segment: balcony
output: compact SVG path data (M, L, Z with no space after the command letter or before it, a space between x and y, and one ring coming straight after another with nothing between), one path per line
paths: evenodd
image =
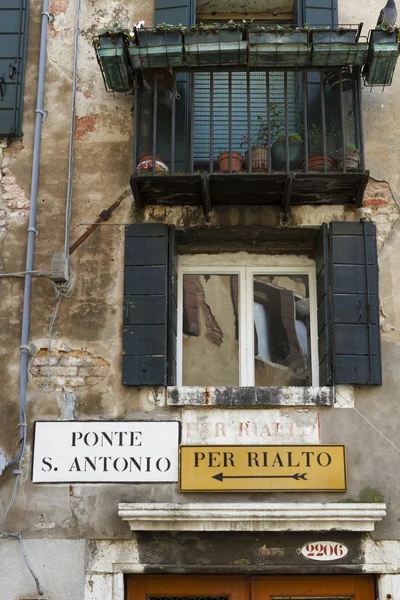
M303 69L291 70L274 67L208 67L195 66L187 70L170 68L144 70L136 76L136 88L134 98L135 144L134 151L134 171L131 184L137 207L152 204L203 206L206 218L213 207L239 205L278 205L286 216L294 204L361 204L368 177L365 166L363 131L361 112L361 67L343 68L334 67L328 71Z

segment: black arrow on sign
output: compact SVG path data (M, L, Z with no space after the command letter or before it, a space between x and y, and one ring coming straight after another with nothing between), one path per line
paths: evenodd
M221 482L225 479L244 479L242 478L250 479L271 478L275 479L276 478L292 478L296 480L307 480L306 473L301 473L303 474L298 473L291 475L275 475L277 476L271 475L267 476L263 475L258 476L258 475L226 476L222 472L211 477Z

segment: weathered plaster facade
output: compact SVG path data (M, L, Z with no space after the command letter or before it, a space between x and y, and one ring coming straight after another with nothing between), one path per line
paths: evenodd
M135 221L172 223L181 228L207 226L200 208L148 207L135 215L131 196L124 200L107 223L101 226L71 255L71 268L76 278L73 296L62 300L54 328L49 374L46 367L48 325L55 306L54 290L48 278L33 278L30 337L34 350L29 369L28 396L36 394L49 375L49 387L28 405L28 442L18 494L2 530L22 533L27 555L48 600L123 600L124 594L123 572L161 571L200 572L210 552L222 549L223 534L180 534L182 547L201 545L202 553L179 553L175 535L132 532L118 515L118 503L141 502L204 503L203 494L179 494L176 484L140 485L35 485L31 483L32 434L34 420L180 420L186 427L184 439L210 443L227 436L225 443L239 443L250 434L243 424L252 420L251 443L304 443L346 444L348 456L349 487L346 494L305 493L300 502L386 502L387 514L370 533L350 540L354 545L353 571L384 574L380 579L380 600L390 593L395 600L400 592L400 481L396 474L399 457L398 391L400 351L400 221L399 128L396 117L400 108L400 74L396 71L392 87L363 92L363 103L367 164L371 174L362 209L337 206L300 206L293 208L290 225L307 226L335 220L370 220L377 225L380 272L381 326L384 382L382 387L343 388L310 394L299 409L298 400L282 400L286 406L269 408L266 400L258 408L231 407L213 391L207 408L200 401L202 391L187 401L161 388L129 388L121 385L121 352L124 226ZM106 93L93 50L91 39L104 25L119 21L130 26L143 18L148 25L153 21L153 4L129 0L82 0L80 28L71 233L71 243L128 188L132 167L132 96ZM53 252L63 250L67 185L75 12L76 0L53 0L51 10L56 17L49 30L45 96L47 117L43 125L35 264L35 269L49 271ZM23 139L0 141L0 273L24 271L30 193L41 10L41 2L31 2L23 129ZM0 448L10 460L18 449L19 355L23 278L0 278L1 311L0 330ZM244 551L238 554L235 545L219 560L215 553L209 561L209 571L232 572L266 572L265 548L285 547L282 539L272 540L265 534L233 534ZM6 600L38 597L36 586L24 563L17 539L5 539L1 544L0 596ZM280 225L279 211L271 207L235 208L214 210L210 225ZM340 23L364 21L365 30L374 26L382 0L352 3L339 1ZM299 502L299 494L245 494L229 494L230 503L270 502L274 503ZM12 493L15 477L9 468L0 479L0 516L6 509ZM280 442L264 429L267 440L259 438L265 423L290 422ZM213 502L224 502L224 496L216 493ZM172 559L167 553L173 544Z

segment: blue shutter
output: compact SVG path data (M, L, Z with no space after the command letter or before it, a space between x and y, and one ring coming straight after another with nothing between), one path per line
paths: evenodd
M195 25L196 5L195 0L155 0L154 19L154 24L157 25L163 22L170 24L181 24L186 26Z
M209 125L211 105L210 96L210 73L196 73L195 77L194 90L194 163L208 163L210 154L210 129ZM220 153L229 149L229 72L215 72L214 77L213 92L213 157L215 162ZM244 154L248 148L246 143L240 143L247 139L247 84L246 73L232 73L232 150ZM267 97L265 72L252 72L250 76L250 95L252 140L254 140L259 124L257 117L261 116L266 122L267 116ZM296 119L298 111L295 98L299 95L297 78L295 72L288 72L288 92L287 96L289 133L296 133ZM270 72L270 102L276 104L280 108L283 124L285 107L284 86L283 72Z
M161 224L139 224L126 227L125 249L124 294L122 377L124 385L171 385L175 384L176 362L176 323L177 317L176 298L175 249L175 232L172 226Z
M343 384L352 385L380 385L382 380L379 318L378 269L375 226L369 222L331 222L328 228L325 223L318 234L316 251L320 379L321 385Z
M311 26L321 25L326 26L337 27L338 23L338 4L337 0L298 0L298 24L302 25L307 24Z
M22 115L25 73L28 17L28 0L3 0L0 4L0 136L20 136L22 132Z

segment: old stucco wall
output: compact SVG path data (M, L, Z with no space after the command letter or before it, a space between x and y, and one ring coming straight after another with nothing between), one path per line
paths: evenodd
M51 386L29 406L29 443L34 419L102 419L181 418L180 410L163 408L163 390L122 388L120 381L123 227L104 224L72 255L72 268L77 278L73 298L62 300L54 331ZM364 92L367 163L374 179L367 191L364 210L336 207L298 207L293 211L292 224L313 225L336 219L354 220L363 216L377 222L380 250L384 387L355 390L356 408L395 443L398 431L396 378L400 352L400 276L397 263L400 250L399 208L400 186L397 164L399 149L398 132L393 116L399 111L400 72L396 73L392 88ZM107 208L127 189L132 168L131 96L106 94L91 46L91 38L103 25L117 21L131 24L140 19L152 20L152 2L89 0L82 2L71 242L85 229L79 224L93 222L100 211ZM30 482L30 449L29 445L21 489L5 527L23 531L26 538L131 538L128 528L117 516L117 503L125 501L203 501L203 496L177 494L176 485L133 486L33 486ZM74 0L54 0L52 7L57 19L50 28L45 106L49 113L43 129L36 254L35 269L49 269L53 252L63 248L75 7ZM302 501L367 500L382 494L389 507L389 515L377 528L376 538L399 539L400 529L396 514L400 489L398 478L393 478L393 466L399 460L398 452L352 409L319 409L322 443L346 443L349 454L349 492L345 495L302 495ZM2 149L2 178L0 182L0 227L1 267L5 273L24 269L31 168L41 6L32 0L23 138ZM23 281L17 279L1 279L2 311L0 333L0 379L1 383L0 430L1 447L10 459L17 450L19 351ZM29 394L37 392L43 379L43 359L47 346L46 331L54 306L54 292L48 279L34 279L30 338L39 351L32 363ZM274 209L233 209L212 214L212 224L279 224L279 215ZM200 210L151 207L140 216L145 220L173 222L181 226L205 224ZM376 0L363 3L363 18L366 29L373 24L383 2ZM116 211L111 221L125 223L134 220L130 196ZM4 508L11 494L13 475L9 472L1 479L0 506ZM341 3L341 22L356 22L359 18L359 8ZM268 495L268 500L299 501L298 495ZM261 498L255 494L231 495L230 500L250 501ZM366 454L373 447L373 458Z

